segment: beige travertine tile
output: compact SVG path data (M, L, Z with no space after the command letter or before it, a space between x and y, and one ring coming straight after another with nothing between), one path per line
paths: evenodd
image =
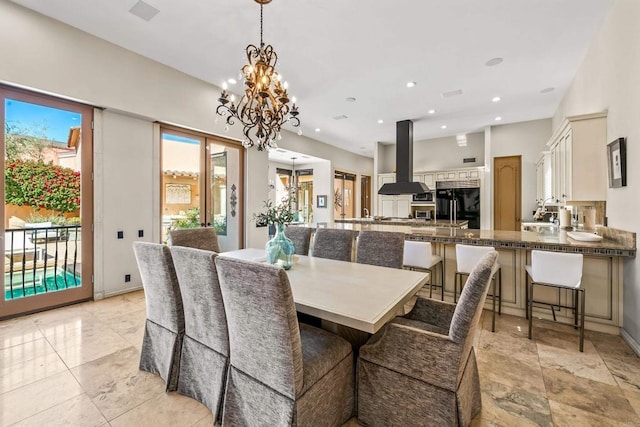
M579 377L554 369L542 368L548 399L588 412L608 417L617 421L629 423L640 423L633 409L619 387Z
M145 303L145 295L143 290L139 290L137 291L130 292L122 295L127 300L134 303Z
M86 310L95 315L99 320L108 320L120 316L125 315L131 312L138 311L144 306L139 303L130 301L123 295L119 295L101 300L88 303L84 308Z
M0 368L7 367L30 360L43 355L56 352L46 339L40 338L26 343L6 348L0 350Z
M549 403L551 409L554 426L559 427L592 426L604 427L625 426L629 426L634 424L625 423L613 420L609 417L595 414L591 412L585 411L556 401L550 400Z
M58 355L54 352L26 360L20 363L15 363L9 366L0 366L0 393L6 392L48 377L59 373L67 371L67 368Z
M25 427L29 426L38 427L44 426L51 427L64 427L68 426L89 427L97 427L107 425L107 421L93 404L86 394L82 394L52 407L37 414L25 419L14 425L17 427Z
M40 330L45 337L49 337L56 336L67 333L69 334L84 329L94 327L99 327L102 322L91 313L75 306L72 311L68 312L62 311L60 309L45 313L37 314L34 320Z
M638 416L640 417L640 391L635 391L628 389L623 389L623 393Z
M154 427L184 425L188 426L197 422L210 413L206 407L195 400L175 393L163 393L149 400L110 422L111 426L116 427L127 426L145 426Z
M145 328L146 316L146 310L141 310L113 318L104 322L123 338L132 345L141 348Z
M608 368L621 388L625 390L640 391L640 358L633 356L619 356L615 357L605 356L603 358Z
M83 329L80 333L62 337L52 344L62 359L69 368L72 368L96 359L106 356L124 348L131 347L131 344L111 329L106 327L99 328Z
M64 370L64 372L54 375L0 395L0 425L4 426L12 424L51 408L83 393L83 390L70 372Z
M621 336L586 330L584 336L592 342L597 350L603 357L607 356L612 357L628 356L629 357L638 357L629 346L622 338Z
M552 426L551 416L546 396L532 393L521 388L508 386L495 382L481 379L482 395L482 410L477 421L478 425L532 426Z
M194 427L204 427L219 426L219 424L215 423L214 424L213 415L210 411L207 415L191 426Z
M165 385L161 378L157 375L138 370L140 354L136 348L129 347L112 354L81 365L72 369L71 371L93 402L107 419L111 420L134 408L148 400L165 392Z
M7 320L0 322L0 349L11 347L27 343L44 337L33 320L29 317L23 317L21 318Z
M545 395L546 391L542 374L539 364L534 364L523 362L508 355L502 353L484 350L477 353L477 359L479 374L482 381L488 381L500 383L506 386L522 388L528 392L539 395ZM526 381L522 380L526 377Z
M538 343L538 351L541 366L545 368L551 368L563 371L581 377L601 382L612 385L616 385L616 382L602 359L591 342L586 340L584 341L584 352L566 350L562 348L553 347Z

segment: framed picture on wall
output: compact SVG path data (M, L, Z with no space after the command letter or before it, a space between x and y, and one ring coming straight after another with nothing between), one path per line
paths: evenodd
M317 208L326 208L327 206L327 195L318 195L317 198Z
M609 188L614 188L626 186L626 142L625 138L619 138L607 145L608 167Z

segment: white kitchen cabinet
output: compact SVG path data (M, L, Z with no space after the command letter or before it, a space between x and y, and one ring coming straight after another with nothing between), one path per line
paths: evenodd
M552 198L559 203L564 203L568 201L597 201L606 199L607 178L606 127L606 113L568 117L547 144L551 151Z
M536 202L540 205L542 205L546 199L547 203L551 202L552 194L553 193L552 186L552 153L549 151L544 151L536 164Z
M439 171L437 172L436 173L436 181L445 181L454 180L458 179L456 171Z
M434 189L435 187L435 175L434 173L430 173L424 172L426 173L418 173L413 175L413 181L417 182L421 182L425 183L430 190Z
M378 211L377 215L396 218L407 218L411 211L412 195L378 195ZM395 174L378 174L378 188L380 188L383 184L395 182Z

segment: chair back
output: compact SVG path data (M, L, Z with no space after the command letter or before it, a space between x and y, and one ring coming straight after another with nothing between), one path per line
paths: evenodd
M488 253L495 251L495 247L485 246L476 246L456 244L456 254L457 272L462 273L469 274L480 260Z
M400 269L403 267L403 255L405 240L405 234L398 232L387 232L366 230L360 232L358 238L356 260L357 263L367 264Z
M580 286L582 276L583 262L583 254L564 253L533 250L531 252L531 260L532 278L534 282L545 283L574 288Z
M195 248L216 252L220 252L216 230L210 227L199 227L201 228L185 229L177 229L169 231L169 237L168 244L171 246L179 246Z
M295 399L302 389L303 383L303 364L300 333L296 315L296 311L288 277L283 269L267 264L229 258L218 256L216 262L229 329L230 349L230 363L233 368L277 391L288 398Z
M182 333L184 329L184 316L182 299L171 255L170 249L165 245L154 243L137 241L132 244L140 273L145 294L147 319L175 333Z
M352 258L354 232L351 230L324 228L317 228L315 233L312 256L317 257L351 262Z
M463 289L452 318L450 326L449 335L453 341L463 345L465 347L471 348L474 331L479 321L493 273L497 266L498 253L494 250L484 255L471 271L468 279ZM463 354L466 354L466 348Z
M424 269L429 269L432 265L432 248L430 242L406 240L404 243L403 262L404 266L416 267Z
M311 236L313 229L308 227L296 226L287 226L285 233L288 238L294 243L295 254L300 255L308 255L309 252Z
M175 246L171 250L183 302L185 321L185 334L202 344L214 350L223 356L229 356L229 344L227 323L217 271L215 264L216 253L199 249Z

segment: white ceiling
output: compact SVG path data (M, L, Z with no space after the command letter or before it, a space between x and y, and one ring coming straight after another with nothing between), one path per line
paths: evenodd
M551 117L611 4L610 0L275 0L264 8L264 42L273 45L279 56L278 69L290 83L289 94L297 97L304 134L310 137L361 154L372 156L374 141L395 142L395 121L413 118L415 140L473 132L496 123L495 116L502 116L501 124ZM244 51L246 44L259 44L259 5L252 0L145 0L161 12L148 22L128 12L137 0L12 0L20 4L191 75L217 85L231 77L236 77L245 60ZM493 57L505 58L500 65L488 67L484 64ZM461 96L445 98L440 94L460 89L464 92ZM408 81L418 82L411 90L405 86ZM501 96L502 102L491 103L493 96ZM550 87L556 90L543 94L539 91ZM347 115L348 119L336 121L333 117ZM346 97L356 97L356 102L347 102ZM428 109L437 109L437 114L429 115Z

